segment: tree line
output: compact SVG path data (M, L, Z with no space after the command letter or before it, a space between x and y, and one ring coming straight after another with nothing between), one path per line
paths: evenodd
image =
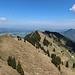
M15 57L9 56L7 61L8 65L12 67L14 69L16 69L19 74L20 72L20 75L24 75L24 72L20 62L19 60L17 65L16 62L16 61Z

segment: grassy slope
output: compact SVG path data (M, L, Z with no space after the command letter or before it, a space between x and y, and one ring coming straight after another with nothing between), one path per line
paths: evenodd
M6 61L9 55L15 56L17 61L20 60L21 63L23 68L26 75L38 75L36 74L41 75L51 75L49 74L54 75L58 75L58 74L60 75L60 74L58 70L51 62L51 58L50 58L46 55L44 53L41 49L37 49L32 45L28 42L24 43L26 42L22 42L24 41L22 38L22 41L18 41L17 38L11 38L10 36L6 35L1 37L0 38L0 42L1 40L0 45L0 55L4 61ZM45 49L45 50L49 50L50 54L54 53L58 56L61 57L61 58L65 65L66 60L67 61L69 61L69 63L71 66L74 61L74 59L72 59L71 55L75 55L71 53L66 49L66 48L62 46L58 46L59 43L57 42L53 42L53 38L50 38L46 35L39 31L37 32L39 33L41 38L40 43ZM75 69L69 68L67 68L63 65L61 65L61 75L73 75L75 74ZM49 45L48 47L43 45L43 41L46 36L46 39L53 44L52 45L52 46ZM55 48L55 52L53 52L53 48ZM64 51L62 54L61 51ZM63 43L64 43L64 42L62 39Z
M15 57L17 61L19 60L21 62L23 69L25 73L25 75L38 75L36 74L41 75L51 75L49 74L54 75L59 75L57 74L61 75L60 74L58 70L51 62L51 58L48 57L42 53L40 49L37 49L29 43L27 41L26 43L22 41L19 41L15 38L11 38L10 36L7 35L0 37L1 40L0 45L0 55L5 63L8 57L9 55L10 57L10 55ZM15 74L11 74L14 75L18 75L14 73L16 72L12 72ZM11 72L10 70L9 72Z
M6 62L0 59L0 75L20 75L17 71L13 69L9 66L8 66Z
M75 58L74 59L70 56L75 56L75 55L69 52L66 48L62 46L58 46L59 43L55 42L53 44L53 38L49 38L48 36L43 34L42 32L38 31L41 37L42 38L40 42L42 45L43 47L43 39L46 37L47 40L52 43L52 46L48 46L48 47L45 46L44 48L47 50L48 49L50 52L50 54L54 53L58 56L61 57L61 58L65 65L66 61L70 61L69 62L70 67L69 65L70 68L69 69L65 68L67 67L61 66L62 68L62 72L61 70L62 74L63 75L64 73L64 75L68 74L66 75L71 75L69 74L74 75L75 70L73 68L72 70L72 65L75 61L74 62ZM55 48L55 52L53 52L53 48ZM63 40L61 41L65 43ZM62 51L64 52L61 52ZM68 70L69 70L69 71L68 72Z

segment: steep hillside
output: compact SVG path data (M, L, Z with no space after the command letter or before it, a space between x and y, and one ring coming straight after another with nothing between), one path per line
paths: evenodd
M75 63L74 59L75 59L74 55L75 57L74 49L75 51L74 47L75 43L71 41L71 40L66 38L60 34L56 32L51 32L47 31L43 32L40 31L36 31L26 36L25 39L31 43L32 45L38 49L40 49L42 52L43 55L44 53L47 57L48 55L50 59L52 54L57 54L55 55L61 58L61 62L63 62L59 65L61 66L61 71L60 71L62 75L70 75L70 74L74 75L75 70L71 68L73 68L73 63ZM35 41L36 35L37 34L38 34L39 40L37 38L37 41ZM68 60L69 66L68 68L65 67L67 62ZM69 70L71 72L66 72ZM30 41L34 40L33 41L33 42ZM34 42L34 46L33 44ZM49 55L48 54L49 52Z
M0 74L3 75L22 75L15 69L14 69L10 66L9 66L7 61L9 56L10 56L14 57L16 61L16 65L18 64L18 60L19 61L21 65L24 72L24 75L74 75L75 73L75 65L73 67L73 64L75 64L75 53L74 54L72 47L74 46L70 46L66 44L67 41L71 42L63 36L58 33L51 33L53 32L49 33L45 32L44 33L40 31L36 31L28 35L23 39L14 38L9 35L6 35L0 36ZM70 43L73 44L73 42ZM68 61L68 66L67 64Z
M0 64L1 62L0 66L4 67L1 69L4 71L0 71L0 73L3 72L3 73L8 72L5 74L4 75L19 75L17 71L10 66L7 65L7 60L9 56L11 56L15 57L17 63L19 60L21 64L24 71L24 74L27 75L61 75L59 71L51 62L51 58L50 58L44 54L43 53L41 50L42 49L38 49L36 48L28 42L26 41L25 43L23 39L21 40L16 39L18 38L13 38L8 35L3 35L5 36L1 36L0 39L0 55L1 59ZM0 74L2 75L4 74ZM8 73L10 74L7 74Z
M75 53L75 42L74 42L60 34L56 32L52 32L47 31L43 32L48 35L51 39L52 36L53 38L56 42L60 42L58 43L62 45L65 47L70 51L74 51ZM63 42L64 42L64 43L63 44Z

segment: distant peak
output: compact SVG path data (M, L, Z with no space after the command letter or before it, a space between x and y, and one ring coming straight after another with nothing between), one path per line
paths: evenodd
M68 31L75 30L71 28L72 29L68 29L70 30Z
M75 29L70 29L66 31L64 32L71 32L75 31Z

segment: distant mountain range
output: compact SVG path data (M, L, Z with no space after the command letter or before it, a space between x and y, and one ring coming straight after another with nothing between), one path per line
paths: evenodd
M63 32L62 34L66 37L70 39L75 42L75 29L70 29L68 30Z
M19 36L21 36L23 38L28 34L32 32L34 32L34 30L21 29L11 28L0 28L0 35L8 34L14 36L14 37ZM55 30L51 30L49 31L55 32L59 32L60 33L64 36L72 40L73 41L75 41L75 29L71 29L67 30L68 29L64 29L60 30L59 29ZM43 31L44 31L44 30L43 29ZM61 33L61 32L62 32L63 33Z

